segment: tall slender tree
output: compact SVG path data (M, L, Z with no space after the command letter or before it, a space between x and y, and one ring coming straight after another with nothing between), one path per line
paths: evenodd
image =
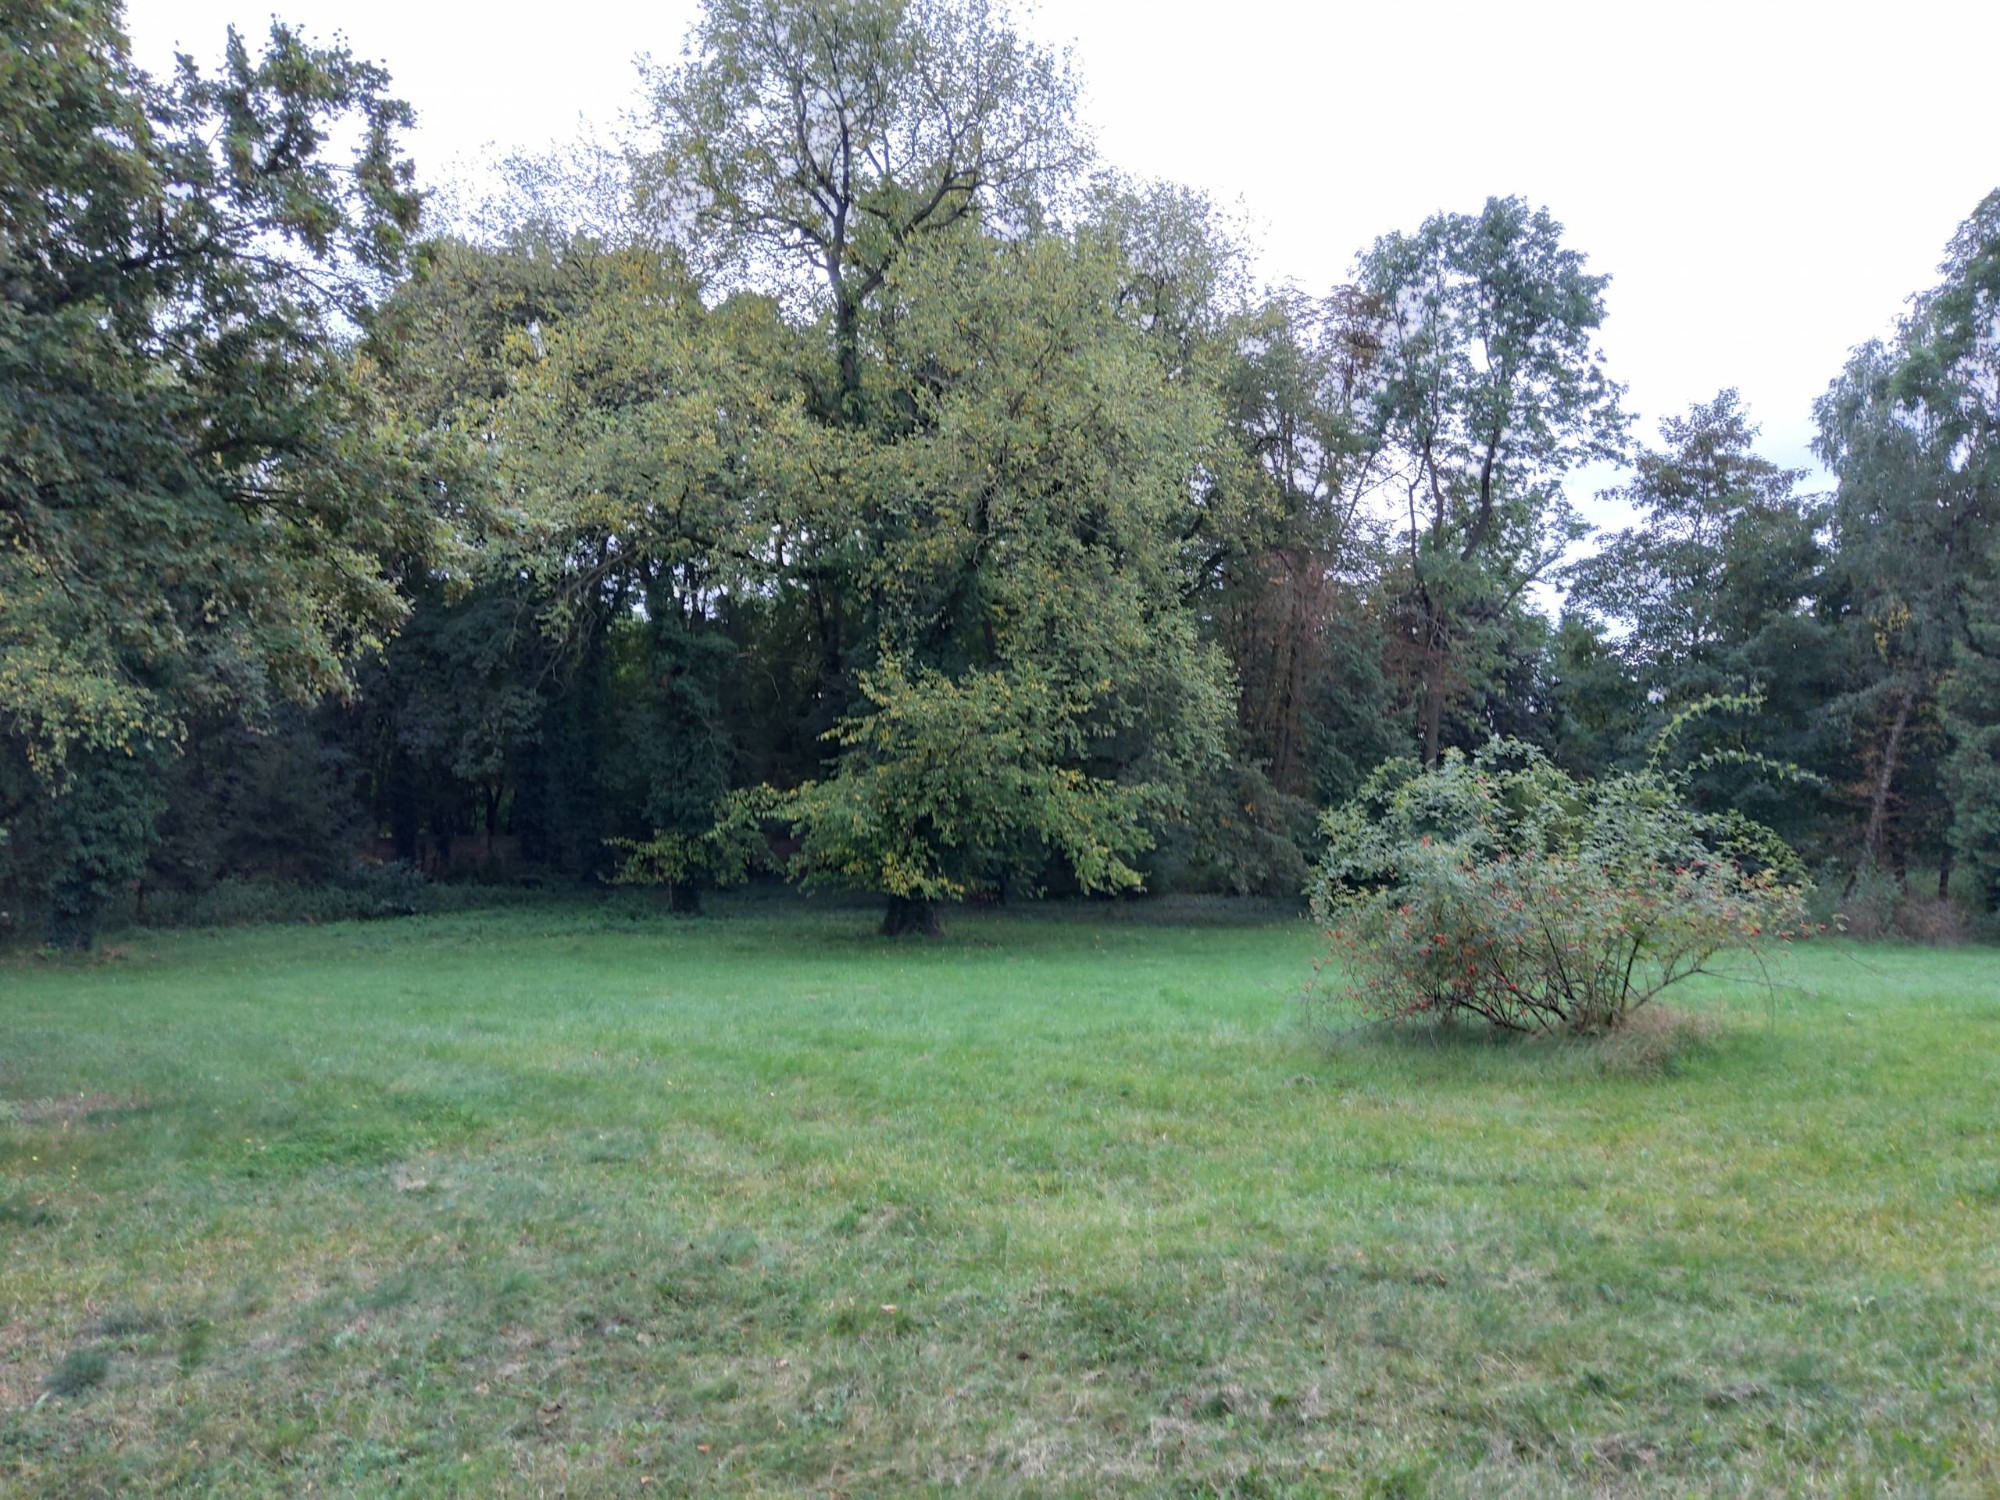
M1583 254L1564 245L1559 223L1517 198L1492 198L1479 214L1436 214L1412 233L1385 235L1361 258L1359 288L1372 304L1380 344L1367 440L1384 464L1401 524L1401 562L1393 585L1400 597L1400 657L1416 701L1423 760L1437 763L1448 705L1481 683L1505 616L1532 583L1547 576L1584 530L1561 482L1577 465L1620 455L1627 423L1594 336L1604 316L1605 276L1587 272Z

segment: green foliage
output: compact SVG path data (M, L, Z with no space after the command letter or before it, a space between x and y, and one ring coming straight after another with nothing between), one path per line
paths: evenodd
M1653 766L1585 782L1565 773L1529 746L1497 739L1470 758L1454 751L1429 775L1407 761L1382 767L1358 798L1324 819L1328 847L1314 891L1314 914L1332 935L1337 1012L1389 1019L1470 1014L1508 1031L1596 1033L1614 1028L1663 990L1696 974L1719 952L1789 938L1799 923L1803 882L1793 855L1774 835L1742 818L1700 813L1686 803L1684 781Z
M1793 615L1810 596L1820 560L1815 533L1824 518L1818 505L1794 493L1804 472L1784 469L1755 454L1756 429L1734 390L1661 422L1662 449L1643 449L1634 457L1635 477L1610 496L1640 513L1641 522L1614 535L1570 573L1570 606L1625 626L1619 652L1645 692L1676 707L1740 679L1744 653L1754 653L1754 637L1775 619Z
M615 884L666 887L675 910L693 910L698 905L699 891L705 886L731 887L740 884L754 872L773 867L775 861L765 826L781 817L779 797L764 787L731 792L716 801L698 827L670 827L656 831L649 839L611 839L611 847L623 856L613 877Z
M281 709L261 733L236 722L195 726L159 779L164 805L139 889L140 910L157 894L196 895L227 879L311 882L337 879L350 865L368 830L355 794L356 766L331 732L324 712Z
M1228 690L1224 664L1185 611L1179 542L1191 518L1190 478L1215 433L1197 398L1167 379L1154 346L1117 316L1115 266L1097 253L1049 239L1011 247L967 234L905 258L882 293L895 314L870 386L908 403L909 429L840 435L833 447L859 500L854 571L882 655L857 677L866 709L848 713L828 739L838 750L834 773L799 786L791 810L804 844L794 869L816 882L844 879L897 899L927 901L1037 883L1052 852L1080 889L1117 889L1138 883L1128 857L1151 841L1140 821L1148 807L1164 813L1219 756Z
M624 855L614 879L617 884L665 886L675 890L689 885L710 872L706 838L671 828L648 839L613 839L610 846Z
M1941 717L1950 742L1941 774L1951 813L1950 846L1967 867L1975 894L1988 913L2000 912L2000 383L2000 191L1985 198L1952 240L1941 285L1923 298L1905 340L1907 351L1898 379L1899 394L1935 427L1937 444L1949 444L1956 467L1952 524L1974 535L1954 538L1945 556L1961 573L1960 628L1939 690Z
M0 91L0 465L0 732L17 737L53 788L72 749L171 743L189 715L343 686L348 662L396 620L401 608L378 560L384 546L421 537L421 518L382 501L383 468L357 439L365 410L342 359L343 330L366 313L381 278L397 270L418 203L394 141L409 112L386 95L387 75L338 49L313 49L281 25L258 56L232 33L222 72L205 77L188 64L160 83L129 63L115 5L75 0L5 9L6 87ZM335 130L358 136L351 160L332 161L322 148Z
M1840 479L1833 510L1836 557L1831 572L1841 591L1861 679L1833 709L1862 745L1860 798L1867 811L1858 862L1901 867L1913 847L1942 858L1940 885L1946 884L1954 848L1991 876L1992 779L1982 774L1984 701L1960 688L1944 695L1945 680L1958 669L1962 685L1980 682L1986 616L2000 581L2000 358L1993 331L2000 325L2000 192L1987 197L1954 236L1939 285L1919 297L1893 342L1862 346L1818 404L1819 454ZM1963 833L1943 834L1947 821Z
M1639 513L1639 522L1609 537L1595 554L1570 569L1567 608L1579 622L1610 631L1601 648L1620 668L1628 699L1622 712L1610 698L1601 707L1624 732L1604 747L1627 764L1637 759L1662 719L1713 694L1755 689L1763 698L1753 740L1774 758L1790 761L1822 760L1815 709L1843 686L1844 654L1820 607L1826 558L1819 534L1827 518L1824 501L1795 492L1801 472L1779 468L1754 452L1757 431L1733 390L1661 423L1662 447L1642 449L1635 457L1635 476L1610 496ZM1781 806L1765 799L1755 814L1803 837L1826 810L1816 797L1806 797ZM1726 777L1705 778L1698 789L1706 799L1754 798L1755 776L1733 783Z
M526 568L547 593L544 625L565 637L642 600L654 619L676 614L693 630L760 571L756 542L785 521L798 484L785 463L805 440L799 396L790 388L794 340L768 299L745 295L711 309L677 257L634 248L609 251L580 240L563 246L558 261L568 305L514 335L505 395L491 413L499 435L498 479L510 503L511 534L502 552L509 564Z
M1833 880L1815 890L1808 903L1808 918L1825 929L1867 942L1905 942L1934 947L1950 946L1966 941L1975 931L1971 911L1953 896L1915 887L1879 867L1867 866L1849 875L1836 868Z
M1075 753L1088 703L1062 694L1048 679L1028 671L978 670L955 680L934 671L910 671L892 657L860 684L870 711L848 718L834 732L843 752L836 775L795 789L775 805L800 841L789 870L804 885L866 890L922 904L1014 889L1027 893L1049 855L1060 856L1080 892L1129 890L1142 882L1129 860L1152 842L1143 825L1149 789L1121 785L1062 763Z
M1968 604L1967 633L1955 656L1954 667L1941 686L1941 705L1953 744L1943 772L1952 810L1951 842L1966 870L1978 899L1988 912L2000 912L2000 587Z
M0 803L14 845L17 872L36 872L17 892L46 900L58 942L87 945L101 910L143 867L175 752L191 725L264 718L275 704L349 688L351 667L403 614L384 555L422 553L429 541L427 513L399 488L400 469L368 439L368 404L346 357L353 331L400 268L419 203L395 136L410 120L381 70L275 24L261 54L232 32L221 71L205 76L184 58L170 80L155 80L130 63L116 4L62 0L0 9L0 568L0 759L28 767L34 786ZM336 133L353 139L345 159L325 149Z
M721 707L721 683L734 655L727 640L719 631L691 628L679 611L655 605L642 628L627 631L629 651L621 665L630 676L614 683L614 697L621 706L619 745L606 778L628 803L637 803L632 815L647 829L698 832L709 826L715 804L729 791L730 742Z
M342 866L305 881L231 876L198 890L153 895L135 914L135 920L146 926L208 928L273 923L310 923L388 919L447 909L460 900L497 905L502 895L485 889L461 894L431 883L414 867L401 862L365 863L349 858Z
M685 62L652 75L662 152L641 169L642 190L659 216L692 218L702 250L734 274L756 279L776 271L786 292L804 290L809 303L831 304L836 380L817 404L837 422L862 424L861 315L905 255L969 222L1041 226L1048 197L1086 156L1074 119L1075 88L1062 59L1022 38L1004 7L987 0L855 0L821 11L773 0L708 0L690 38Z
M1155 845L1137 863L1149 890L1261 897L1297 904L1306 888L1311 870L1304 852L1315 845L1316 807L1279 789L1258 769L1234 758L1192 783L1176 815L1152 821Z
M1185 603L1180 539L1195 522L1191 481L1217 440L1215 421L1198 394L1173 383L1153 347L1116 316L1116 265L1095 252L1048 239L1017 247L968 238L908 262L889 285L897 317L884 371L913 403L914 431L874 448L865 471L877 544L863 571L884 651L939 670L1016 670L1045 679L1071 706L1083 739L1062 748L1146 779L1168 783L1217 755L1227 690L1226 664L1201 641Z
M0 840L0 901L11 914L0 935L40 938L60 949L88 949L104 920L120 911L146 871L148 854L168 807L159 751L139 745L127 750L78 749L68 758L62 797L47 796L44 782L21 745L0 737L0 804L18 807L8 839Z
M1221 380L1239 363L1232 346L1250 310L1249 252L1239 224L1202 191L1166 181L1134 183L1109 175L1096 179L1085 211L1088 230L1111 247L1121 268L1119 306L1126 318L1160 344L1177 375L1190 380Z
M1442 748L1445 710L1486 681L1494 666L1507 617L1531 582L1546 576L1585 529L1562 488L1563 475L1580 464L1621 456L1625 431L1619 387L1607 377L1594 335L1604 316L1605 276L1587 273L1583 254L1562 244L1560 224L1517 198L1491 198L1479 214L1434 215L1413 233L1383 236L1361 259L1359 282L1378 338L1365 432L1371 464L1391 497L1403 533L1396 573L1395 659L1418 707L1424 762L1434 764Z
M71 933L127 901L185 907L238 880L336 882L370 835L425 867L471 836L490 862L568 878L665 884L677 906L767 860L821 885L858 881L924 928L938 899L1149 886L1286 893L1318 849L1308 807L1348 801L1387 757L1518 739L1579 779L1661 773L1646 747L1663 722L1718 692L1760 692L1756 716L1687 724L1674 783L1697 809L1766 823L1813 857L1909 882L1910 864L2000 907L1995 364L2000 195L1979 206L1894 341L1861 349L1818 410L1840 495L1824 504L1754 451L1756 429L1731 391L1668 422L1617 497L1639 517L1578 568L1560 624L1535 604L1585 530L1564 487L1582 466L1623 456L1626 423L1598 341L1607 287L1546 211L1507 197L1379 239L1328 296L1255 288L1239 219L1186 187L1095 176L1067 58L1034 42L1001 0L706 0L678 63L647 70L653 142L512 163L505 197L412 247L418 204L383 72L277 25L261 53L232 36L221 72L151 79L130 64L111 3L46 0L6 8L0 119L0 889L13 912L60 908Z
M59 948L85 950L93 944L104 910L138 879L164 802L153 769L143 755L98 752L76 758L63 795L53 806L48 879L49 941Z
M1374 765L1401 749L1404 734L1382 659L1380 630L1365 596L1382 563L1383 527L1368 501L1374 477L1366 450L1365 416L1375 339L1363 302L1352 294L1320 300L1293 295L1272 298L1225 321L1221 340L1229 353L1214 377L1237 462L1218 466L1216 495L1203 505L1198 541L1206 546L1204 607L1238 677L1238 725L1243 755L1289 796L1328 799L1331 788L1349 792Z
M1559 700L1571 721L1564 751L1577 765L1636 765L1667 720L1714 695L1754 691L1760 700L1755 714L1724 719L1699 714L1685 724L1691 795L1704 807L1732 807L1780 831L1797 846L1828 857L1849 838L1836 799L1849 768L1824 706L1850 689L1851 661L1829 590L1825 500L1796 492L1801 476L1756 454L1756 431L1734 390L1661 423L1662 446L1637 453L1634 478L1610 495L1638 513L1638 520L1570 570ZM1790 777L1774 767L1808 765L1817 777Z
M1367 502L1371 482L1363 422L1376 338L1364 299L1347 289L1320 299L1285 290L1253 296L1241 226L1203 194L1167 183L1126 184L1102 183L1090 202L1090 228L1115 248L1120 269L1119 309L1162 353L1171 379L1206 396L1221 417L1221 441L1202 457L1197 505L1184 530L1182 567L1207 637L1226 653L1237 684L1233 754L1191 779L1184 808L1158 825L1159 847L1145 863L1149 886L1294 895L1302 889L1313 818L1307 799L1345 796L1404 736L1364 591L1379 567L1382 527Z
M1630 756L1651 713L1635 679L1621 658L1617 643L1590 619L1566 609L1547 643L1546 667L1557 714L1547 748L1559 764L1579 775L1596 776Z

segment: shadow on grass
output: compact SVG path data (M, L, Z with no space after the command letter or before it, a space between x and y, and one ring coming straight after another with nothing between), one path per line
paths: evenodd
M1753 1042L1748 1034L1714 1016L1653 1003L1635 1010L1615 1029L1599 1035L1510 1032L1481 1022L1447 1015L1423 1020L1383 1020L1342 1027L1317 1020L1307 1025L1329 1057L1402 1058L1405 1062L1431 1060L1450 1063L1453 1078L1461 1077L1465 1063L1503 1060L1510 1073L1524 1071L1555 1079L1564 1077L1649 1079L1678 1077L1719 1061Z
M75 1399L104 1383L110 1371L110 1355L103 1347L94 1345L72 1350L49 1376L46 1383L47 1394L58 1398Z

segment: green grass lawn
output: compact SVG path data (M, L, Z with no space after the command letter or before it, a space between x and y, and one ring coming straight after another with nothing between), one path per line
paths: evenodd
M944 943L896 947L869 935L870 913L748 903L690 922L607 903L343 926L137 937L95 963L0 962L0 1490L27 1494L791 1494L1996 1495L2000 1481L2000 954L1825 947L1787 960L1776 993L1714 984L1676 1003L1710 1022L1706 1041L1588 1047L1381 1036L1317 1046L1296 1019L1317 939L1302 924L1169 924L1058 912L957 916Z

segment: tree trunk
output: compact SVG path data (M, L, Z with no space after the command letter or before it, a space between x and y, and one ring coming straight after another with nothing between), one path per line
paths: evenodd
M52 898L48 915L46 938L49 947L63 952L86 953L94 948L104 901L84 883L65 880L58 882Z
M1441 761L1441 736L1444 690L1445 665L1442 653L1433 649L1426 667L1421 715L1422 735L1422 762L1426 769L1435 769Z
M1914 691L1906 688L1899 697L1875 781L1865 833L1862 860L1863 867L1879 865L1882 845L1888 819L1888 810L1899 765L1901 743L1914 705Z
M888 937L919 936L929 938L941 937L944 932L933 902L924 899L890 896L881 929L882 935Z
M834 415L836 423L845 426L860 426L862 417L859 330L860 309L849 298L843 285L835 285L835 334L838 376L837 410Z
M1441 763L1444 699L1450 668L1446 644L1448 636L1442 611L1426 590L1422 592L1422 702L1420 712L1423 767L1434 770Z
M396 859L411 864L417 863L421 820L413 781L414 777L405 754L399 749L392 754L386 777L386 796L388 817Z
M1953 873L1955 851L1953 846L1947 841L1940 857L1937 884L1937 896L1940 902L1949 898L1951 879Z

